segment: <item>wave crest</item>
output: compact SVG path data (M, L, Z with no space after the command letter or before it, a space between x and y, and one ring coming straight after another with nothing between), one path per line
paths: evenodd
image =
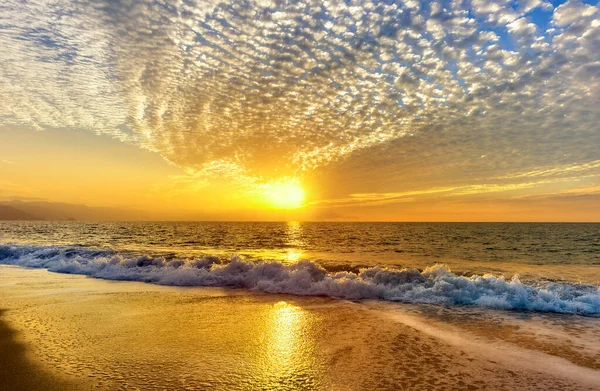
M248 262L236 256L225 262L218 257L208 256L197 259L168 259L146 255L140 256L129 256L109 250L94 250L86 248L54 246L0 245L0 263L27 267L42 268L61 273L81 274L103 279L140 281L165 285L184 286L238 287L272 293L282 293L300 295L316 295L357 300L362 299L375 299L401 302L458 305L472 305L500 309L518 309L589 315L600 314L600 287L592 285L557 283L550 282L537 286L521 282L516 275L509 280L488 274L467 277L453 274L446 265L437 264L422 271L415 269L392 269L380 267L365 268L356 273L348 271L329 272L317 263L306 260L291 264L284 264L274 261Z

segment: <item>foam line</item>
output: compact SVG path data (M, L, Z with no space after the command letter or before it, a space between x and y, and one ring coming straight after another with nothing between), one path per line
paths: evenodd
M401 302L455 305L471 305L499 309L516 309L588 315L600 314L600 287L593 285L541 282L534 284L521 282L516 275L509 279L488 274L467 277L453 274L447 266L438 264L421 271L414 269L392 269L377 267L363 269L358 273L345 271L329 272L317 263L305 260L292 264L284 264L274 261L249 262L235 256L225 262L216 257L209 256L198 259L170 259L148 256L129 256L109 250L95 250L87 248L64 246L46 246L0 245L0 263L27 267L42 268L61 273L81 274L104 279L141 281L165 285L186 286L237 287L271 293L282 293L300 295L316 295L350 299L376 299Z

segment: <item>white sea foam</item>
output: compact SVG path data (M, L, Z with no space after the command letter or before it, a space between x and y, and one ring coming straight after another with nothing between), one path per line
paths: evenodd
M444 265L436 265L421 271L414 269L392 269L376 267L363 269L358 273L348 272L329 272L316 263L304 259L291 265L273 261L249 262L235 256L223 263L219 258L210 256L199 259L166 259L161 257L141 256L128 256L114 252L77 247L8 245L0 245L0 263L27 267L44 268L54 272L80 274L106 279L139 281L176 286L224 286L239 287L271 293L283 293L301 295L318 295L349 299L376 299L415 303L473 305L501 309L517 309L591 315L600 314L600 286L590 285L545 282L535 285L522 283L516 276L509 280L491 275L465 277L454 274Z

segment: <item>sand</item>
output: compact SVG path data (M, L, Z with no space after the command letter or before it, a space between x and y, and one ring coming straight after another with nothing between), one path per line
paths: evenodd
M45 371L40 367L26 357L26 347L16 341L17 337L15 331L8 327L1 319L4 311L0 311L0 389L19 391L34 390L63 390L76 389L76 383L70 383L51 371Z
M357 303L327 298L264 294L231 289L165 287L134 282L116 282L30 269L2 266L0 275L0 390L296 390L300 389L333 390L463 389L600 390L600 319L563 315L541 314L372 302Z

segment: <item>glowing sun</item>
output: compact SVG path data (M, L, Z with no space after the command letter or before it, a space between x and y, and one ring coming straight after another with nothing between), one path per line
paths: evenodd
M264 193L270 205L276 208L291 209L299 208L303 206L305 198L305 191L296 179L290 179L271 183L265 185L265 191Z

